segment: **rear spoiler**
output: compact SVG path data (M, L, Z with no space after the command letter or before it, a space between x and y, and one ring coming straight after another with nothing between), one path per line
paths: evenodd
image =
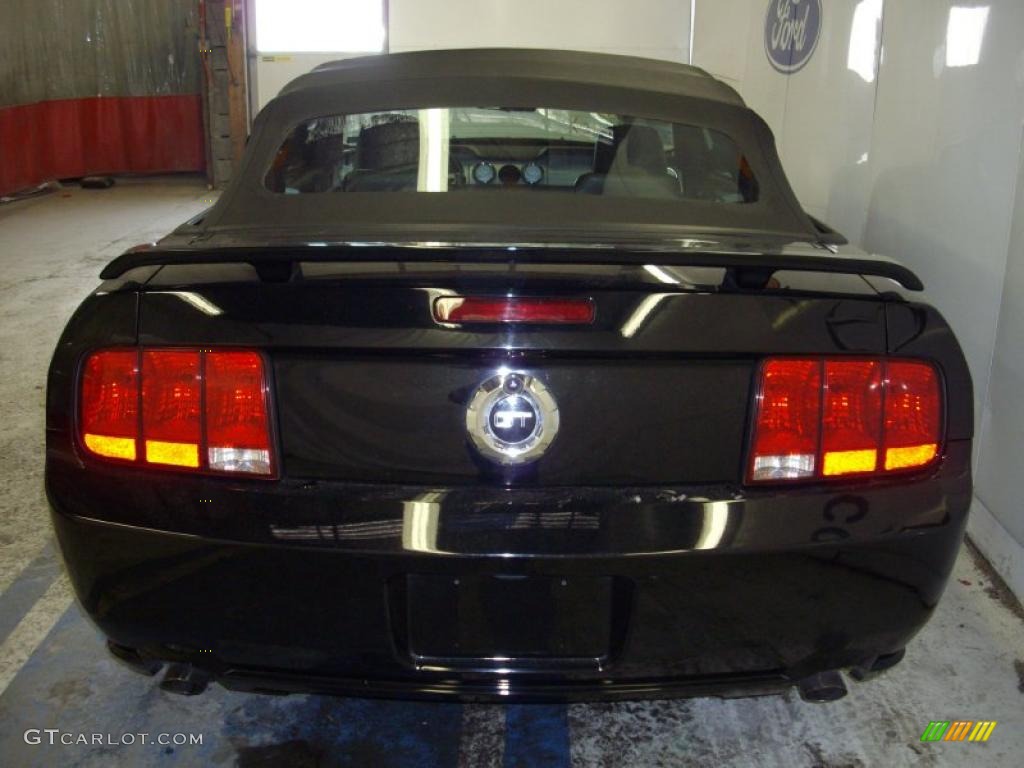
M763 288L774 273L780 270L869 275L892 279L908 290L921 291L924 287L917 275L898 262L876 258L851 258L830 253L804 254L728 253L610 248L564 248L553 246L417 246L367 244L357 245L278 247L231 247L202 249L153 246L135 248L114 259L100 273L101 280L114 279L137 267L161 265L246 263L252 265L263 280L277 282L290 280L298 263L340 261L363 262L383 261L554 264L637 265L652 263L665 266L726 268L736 287L753 290Z

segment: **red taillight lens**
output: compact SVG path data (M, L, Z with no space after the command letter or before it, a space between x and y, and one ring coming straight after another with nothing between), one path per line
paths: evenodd
M815 474L819 443L821 400L821 362L806 360L768 360L762 367L760 392L758 396L758 415L753 445L752 480L811 477Z
M206 356L206 417L207 459L211 468L223 471L238 471L266 474L271 472L266 386L262 358L254 352L208 352Z
M920 361L873 359L800 359L783 358L766 360L762 365L755 411L753 439L748 477L751 482L818 479L849 475L870 475L923 467L937 459L940 450L943 403L937 370L931 365Z
M81 385L80 422L82 441L91 452L103 457L133 461L137 458L137 438L139 429L138 350L107 350L95 353L87 360L83 370Z
M941 435L941 419L942 405L940 388L935 369L929 365L914 361L893 361L888 364L888 381L885 410L885 447L884 466L886 470L895 470L927 464L937 457Z
M200 420L201 398L200 353L196 351L145 350L142 354L142 395L144 458L146 463L198 468L200 463L201 424Z
M103 350L90 355L83 368L80 405L80 430L84 448L98 456L201 471L269 475L274 473L268 410L268 390L263 358L254 351L135 349L131 350Z
M830 476L875 471L880 441L882 392L881 365L880 361L825 361L824 406L822 416L822 458L821 471L823 475Z
M558 299L519 297L463 297L449 296L436 299L434 305L434 317L438 322L455 323L587 324L593 323L595 315L594 301L588 299Z

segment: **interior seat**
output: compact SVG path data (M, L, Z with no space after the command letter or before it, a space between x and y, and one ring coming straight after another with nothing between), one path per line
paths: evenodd
M599 194L603 192L604 179L611 167L620 143L631 127L629 124L618 124L611 127L611 140L606 142L600 139L595 143L593 171L582 174L578 177L574 185L575 192L587 194Z
M611 143L598 142L595 149L595 171L580 175L575 184L575 191L587 194L604 194L630 197L677 197L680 192L679 181L669 174L666 154L657 130L650 126L631 124L613 125Z
M669 174L666 153L660 136L655 128L643 125L633 125L622 141L604 181L603 194L624 197L678 197L680 193L679 180Z

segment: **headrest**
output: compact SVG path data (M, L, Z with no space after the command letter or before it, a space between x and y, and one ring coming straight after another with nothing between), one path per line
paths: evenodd
M642 125L633 125L623 140L626 153L626 161L630 167L642 169L651 173L661 174L665 173L667 163L664 149L660 136L655 128Z
M595 145L594 172L600 174L608 174L615 159L617 150L622 140L630 129L630 124L617 124L610 127L611 135L609 142L599 138Z

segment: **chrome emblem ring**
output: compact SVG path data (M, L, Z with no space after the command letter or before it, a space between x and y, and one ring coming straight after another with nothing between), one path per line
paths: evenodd
M476 448L482 455L503 465L517 465L534 461L544 454L557 434L559 427L558 406L550 392L538 378L520 372L500 372L482 383L473 394L466 411L466 428Z

